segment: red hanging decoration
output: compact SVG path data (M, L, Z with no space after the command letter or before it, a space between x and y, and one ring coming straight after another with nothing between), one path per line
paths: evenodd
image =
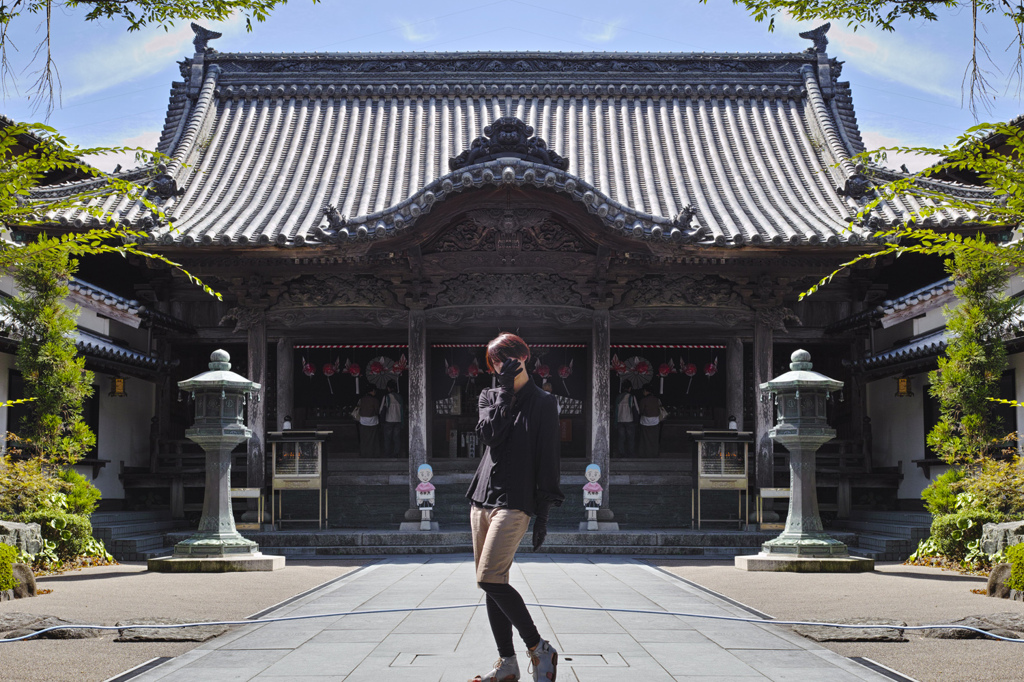
M307 377L311 378L316 374L316 370L313 364L308 362L304 356L303 361L302 368L303 372Z
M345 368L344 366L346 372L355 379L355 389L358 396L359 393L359 380L361 373L361 368L359 364L351 362L349 359L346 359Z
M547 379L550 375L550 369L548 365L541 363L538 358L535 363L534 372L536 374L543 380Z
M712 377L717 373L717 358L716 356L713 362L709 363L705 366L704 370L706 377L710 379Z
M681 365L683 373L689 378L686 393L688 394L691 386L693 378L697 372L697 366L693 363L686 363L684 364L681 359Z

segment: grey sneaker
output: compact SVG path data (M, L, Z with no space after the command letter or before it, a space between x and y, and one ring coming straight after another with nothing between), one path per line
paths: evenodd
M469 682L518 682L520 679L520 673L517 658L513 656L506 658L500 658L495 662L491 671L483 675L477 675Z
M556 679L558 658L558 654L548 641L542 639L534 649L528 651L534 682L554 682Z

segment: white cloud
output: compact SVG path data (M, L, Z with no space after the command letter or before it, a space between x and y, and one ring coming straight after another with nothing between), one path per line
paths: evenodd
M833 22L827 36L829 43L828 53L845 61L863 73L906 86L920 92L941 96L959 104L961 96L962 65L958 66L948 55L932 50L921 41L912 40L913 33L885 33L879 29L863 28L855 31ZM813 26L805 22L797 22L787 15L779 15L776 30L796 32L809 30Z
M606 23L598 25L597 30L589 29L584 29L583 36L587 40L595 42L609 42L616 37L623 23L622 19L617 19ZM592 26L593 22L588 21L585 25Z
M121 153L87 157L86 161L92 165L106 172L112 172L117 165L121 165L124 170L135 168L139 165L133 152L125 152ZM116 140L98 143L111 146L126 147L138 147L148 150L155 150L161 135L160 131L146 131Z
M438 32L434 20L415 22L416 23L400 20L396 23L398 23L402 35L405 40L416 43L429 41L438 37Z
M888 152L886 160L881 165L894 169L900 169L901 164L905 164L910 172L917 172L933 164L940 159L936 156L915 155L901 152ZM861 136L867 149L872 150L887 147L902 147L913 146L921 144L915 140L899 139L875 130L861 130Z
M63 68L67 71L63 81L67 87L64 94L66 101L103 91L124 83L157 73L176 61L195 53L191 43L195 35L187 22L165 31L159 28L145 29L136 33L125 34L89 52L75 56ZM228 21L216 26L216 30L228 35L244 30L244 16L236 15Z

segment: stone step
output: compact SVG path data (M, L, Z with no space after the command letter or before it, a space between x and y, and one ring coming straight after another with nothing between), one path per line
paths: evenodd
M166 546L165 534L161 534L142 535L115 539L110 542L105 544L109 552L117 558L119 554L132 554L150 549L154 549Z
M867 550L871 550L885 554L888 560L905 560L916 548L916 543L911 544L909 540L892 536L859 534L855 546Z
M144 520L136 522L111 524L112 525L93 525L93 536L106 542L113 540L142 535L149 535L186 529L190 525L183 521L163 520Z
M932 521L931 513L925 512L889 511L855 510L852 514L852 519L863 521L874 521L888 523L895 523L903 525L922 526L930 528Z
M913 526L881 521L861 520L852 519L836 522L836 526L842 529L859 533L889 535L904 538L916 544L919 540L927 538L930 533L930 527Z
M686 556L712 558L724 558L758 553L760 547L682 547L660 546L589 546L548 544L546 541L539 553L562 554L652 555L663 556ZM260 551L265 554L280 555L295 557L304 556L316 556L321 557L336 556L378 555L436 554L472 553L472 545L398 545L371 547L309 546L289 546L283 547L261 546ZM533 553L531 548L521 548L520 553L528 554Z
M91 520L94 526L99 526L123 523L166 520L170 518L168 510L146 510L144 511L108 511L94 512L91 516Z

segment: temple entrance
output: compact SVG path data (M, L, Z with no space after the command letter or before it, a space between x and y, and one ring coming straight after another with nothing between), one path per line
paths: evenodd
M432 459L478 458L483 450L476 437L477 405L480 392L495 385L493 376L487 373L484 344L438 344L432 345L429 357L428 391L428 408L432 413ZM583 458L587 455L589 378L589 359L586 343L531 343L527 340L533 354L526 368L535 384L557 397L560 414L561 454L563 458Z

